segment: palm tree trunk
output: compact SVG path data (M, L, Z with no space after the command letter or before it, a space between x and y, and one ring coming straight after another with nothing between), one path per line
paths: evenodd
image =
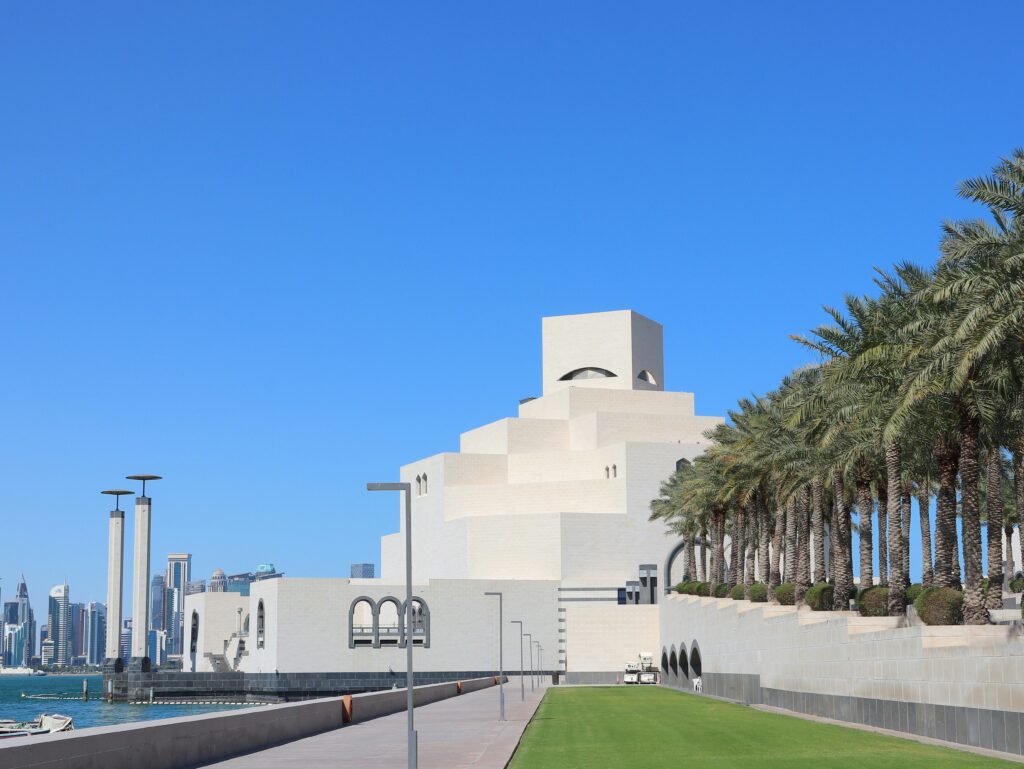
M716 584L721 584L725 582L726 569L725 556L725 530L726 514L724 509L719 511L718 518L715 545L717 552L717 568L715 576Z
M826 581L824 537L824 484L820 477L816 476L812 479L811 490L811 533L814 550L814 564L813 583L820 583Z
M964 624L987 624L988 618L985 608L982 586L982 562L979 498L979 419L970 413L962 402L959 407L961 441L960 464L962 533L963 538L965 583L964 598Z
M706 527L701 533L700 542L700 563L699 567L700 575L700 581L705 582L710 581L710 576L708 568L707 538L708 534Z
M987 551L989 584L985 602L986 609L1002 609L1002 592L1004 579L1002 538L1003 520L1002 473L1000 448L994 447L989 449L987 461L987 493L986 497L987 513Z
M900 446L894 442L885 446L885 461L887 481L890 554L890 577L888 607L890 616L900 616L906 613L906 584L901 573L903 560L901 551L902 531L901 515L902 511L902 488L901 476L902 466Z
M935 455L939 478L939 486L936 505L935 542L935 557L933 575L933 585L945 587L955 587L959 585L959 576L954 574L954 568L959 572L959 561L957 549L956 520L956 487L959 459L959 446L944 435L936 440Z
M784 566L784 582L795 583L798 557L797 542L797 533L798 527L796 499L794 494L786 501L786 536Z
M785 505L777 502L776 507L776 518L772 540L771 565L769 582L769 586L772 591L781 583L780 565L781 553L786 523Z
M807 590L811 585L810 560L811 555L809 518L810 512L810 497L809 488L805 484L797 494L796 508L798 517L797 524L798 546L795 599L798 603L802 601Z
M692 556L693 549L692 544L692 540L689 534L683 534L684 546L682 549L682 565L680 582L686 582L691 580L691 567L690 563ZM666 586L667 589L673 586Z
M759 579L763 584L768 585L771 580L770 544L771 538L769 511L766 498L760 491L757 496L758 534L759 539L758 550L758 557Z
M933 578L931 540L930 515L929 509L930 503L930 496L928 483L923 481L918 484L917 495L921 533L922 577L922 586L927 587L932 586Z
M731 558L728 576L728 582L730 589L740 582L742 577L745 555L745 539L744 535L745 519L745 512L742 505L737 505L734 512L733 529L731 540Z
M888 550L887 523L888 519L888 496L887 481L880 479L877 484L878 508L877 512L878 522L878 551L879 573L879 584L889 585Z
M874 503L871 487L872 474L870 466L865 462L859 462L854 477L857 500L860 540L860 588L864 589L873 585L873 546L872 519Z
M833 609L838 610L848 610L852 589L852 581L849 576L846 566L850 535L849 526L849 519L846 514L843 490L843 478L842 471L838 468L833 470L833 489L835 516L837 526L833 538L836 558L833 562L834 584L834 592Z
M757 551L757 515L756 501L752 501L751 508L746 511L746 529L744 533L745 550L746 556L744 562L744 574L743 583L747 589L754 582L755 560L755 555ZM745 590L745 594L749 594L749 590Z
M901 496L901 538L900 549L901 559L900 576L903 581L905 591L910 585L910 532L912 512L912 491L910 481L903 481Z

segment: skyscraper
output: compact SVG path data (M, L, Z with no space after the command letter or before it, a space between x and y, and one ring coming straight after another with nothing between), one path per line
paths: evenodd
M167 624L166 597L167 599L166 583L164 575L158 574L154 574L151 579L150 594L150 602L149 621L151 630L166 630Z
M23 574L17 586L14 600L5 605L5 613L4 622L7 626L5 632L4 657L6 664L13 666L28 665L35 652L36 628L33 611L31 607L24 575Z
M71 603L69 612L70 620L70 641L69 656L71 664L78 664L85 658L85 636L86 606L82 603ZM82 658L77 663L76 658Z
M186 588L185 592L186 596L206 592L206 585L205 580L195 580L186 582Z
M166 589L174 591L172 596L173 604L167 609L169 624L167 628L169 637L169 654L181 655L182 651L184 602L187 584L191 577L191 554L185 553L175 553L168 556L167 562Z
M86 665L101 665L105 659L106 649L106 608L103 603L91 602L86 606L85 619L85 627L84 650Z
M375 564L371 563L357 563L351 565L350 578L375 578Z
M48 629L47 640L52 643L52 664L59 666L66 666L71 664L71 616L68 586L66 582L61 585L57 585L52 588L49 596Z

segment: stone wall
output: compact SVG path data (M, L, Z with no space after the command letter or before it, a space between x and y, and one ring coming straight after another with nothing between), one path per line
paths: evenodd
M751 704L763 704L803 713L1015 753L1023 753L1021 732L1024 712L1024 639L1019 626L928 627L902 618L864 618L850 612L820 612L745 601L670 595L659 603L663 684L691 689L697 662L705 693Z
M308 702L282 704L250 709L78 730L50 735L0 740L0 769L133 769L143 765L148 769L182 769L217 761L342 727L344 723L354 723L402 711L406 706L406 692L402 690L361 694L350 697L321 699ZM466 681L460 687L455 682L415 687L415 705L420 706L497 684L497 677L490 676Z
M239 672L207 673L167 672L105 674L103 690L105 696L112 684L114 700L149 701L151 689L153 699L160 700L247 702L274 702L304 700L386 690L405 686L405 671L391 673L369 672L330 673L243 673ZM496 676L495 671L414 671L415 687Z

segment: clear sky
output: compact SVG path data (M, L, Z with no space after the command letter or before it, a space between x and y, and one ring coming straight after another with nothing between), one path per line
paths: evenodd
M198 577L272 562L292 576L347 576L350 561L379 561L378 536L397 528L398 499L364 492L365 481L395 479L400 463L457 447L458 432L514 413L517 399L540 391L540 317L630 307L665 324L667 386L696 392L699 413L720 414L741 396L771 387L806 355L787 338L821 321L820 305L869 288L872 265L933 260L941 219L972 213L954 195L955 185L1023 142L1024 104L1015 89L1024 6L1017 2L929 2L550 3L6 3L0 14L0 308L4 418L0 434L0 576L6 598L23 570L38 609L51 585L68 576L73 600L105 600L107 499L97 494L133 472L164 475L152 488L154 571L170 551L191 551Z

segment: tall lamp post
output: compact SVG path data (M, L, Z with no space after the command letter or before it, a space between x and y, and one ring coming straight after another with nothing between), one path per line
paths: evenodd
M520 669L521 697L521 701L525 701L524 663L523 654L523 621L519 620L513 620L510 624L518 624L520 632Z
M503 596L502 592L489 591L484 593L484 595L491 596L497 596L499 600L499 703L499 721L505 721L505 704L503 686Z
M537 666L538 680L538 686L542 681L543 670L542 659L542 654L543 648L540 644L539 641L535 641L537 646L538 656Z
M408 756L408 769L416 769L418 765L417 746L417 736L414 725L413 656L412 629L412 561L411 512L411 484L406 482L397 483L367 483L367 491L399 491L404 493L404 512L406 543L406 619L405 617L407 661L406 688L407 692Z
M531 692L535 691L534 690L535 681L533 659L533 643L532 634L528 633L523 634L528 640L527 645L528 645L530 657L531 679Z
M151 500L146 493L146 483L162 479L160 476L147 474L126 475L129 480L142 481L142 494L135 499L134 561L133 574L134 585L133 594L133 632L131 638L131 657L129 661L130 668L138 671L149 672L151 663L148 653L149 602L151 542Z

